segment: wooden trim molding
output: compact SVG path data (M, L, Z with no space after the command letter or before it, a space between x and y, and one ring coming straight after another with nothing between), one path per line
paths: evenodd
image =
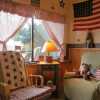
M68 48L85 48L85 44L67 44Z
M67 44L67 47L70 48L86 48L86 44ZM100 48L100 43L95 43L95 48Z

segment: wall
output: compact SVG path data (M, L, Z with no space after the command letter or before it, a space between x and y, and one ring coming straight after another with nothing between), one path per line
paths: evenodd
M73 18L74 20L73 12L73 8L72 4L77 2L81 2L80 1L80 0L69 0L66 7L66 13L65 11L66 17L66 23L69 25L65 27L68 27L68 30L66 31L68 35L67 36L65 40L67 43L71 44L75 44L80 43L78 44L84 43L86 38L87 32L88 31L82 32L74 32L72 31L73 27ZM94 32L93 30L93 35L95 43L100 43L100 38L99 40L100 34L100 30L95 30ZM81 1L85 1L86 0L82 0Z
M58 0L40 0L40 8L51 12L55 12L60 14L63 15L65 14L64 9L65 8L61 8L59 5L59 4ZM31 4L31 0L10 0L17 3L26 4Z
M65 11L64 13L64 8L61 8L59 5L59 4L58 0L40 0L40 8L48 11L53 12L60 13L58 14L64 15Z
M85 0L67 0L66 8L64 9L66 9L65 12L66 19L65 34L65 41L67 44L71 44L72 46L70 49L70 57L69 62L64 65L65 66L65 70L66 69L69 71L71 71L75 69L79 69L80 65L80 64L82 53L84 53L84 51L91 50L95 51L98 50L100 51L100 44L99 44L99 48L90 49L82 48L77 47L77 44L81 44L85 43L86 38L87 34L87 31L82 32L84 31L77 32L73 31L72 32L73 26L74 15L73 10L73 3L76 3L82 1L87 1ZM94 39L94 41L95 43L100 43L100 30L94 30L96 31L92 31Z

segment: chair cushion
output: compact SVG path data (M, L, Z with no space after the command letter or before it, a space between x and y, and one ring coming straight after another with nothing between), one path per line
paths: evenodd
M38 100L43 100L43 98L47 98L46 97L51 95L52 89L49 87L37 88L33 86L33 87L22 88L12 92L10 98L10 100L31 100L29 99L35 100L33 99Z

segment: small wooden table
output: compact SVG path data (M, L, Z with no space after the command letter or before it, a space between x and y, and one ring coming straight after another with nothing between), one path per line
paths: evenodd
M54 61L52 63L48 63L44 62L37 63L38 67L39 66L41 70L40 74L41 73L42 76L43 74L45 81L45 85L47 85L47 81L52 80L53 84L57 87L56 88L54 92L55 95L58 96L59 88L59 83L60 79L59 72L60 71L59 68L59 63ZM52 76L52 75L53 73L53 77L50 76ZM47 75L48 74L50 75ZM51 80L50 78L51 77Z
M59 70L60 72L59 68L60 70L59 65L59 63L55 61L51 62L53 63L40 62L35 64L34 63L29 63L29 65L31 68L32 69L33 68L35 68L35 71L37 66L37 70L38 74L40 74L44 76L44 79L45 83L43 84L47 85L47 81L50 80L52 80L54 86L55 84L56 88L54 92L54 93L57 97L59 94L59 89L60 77ZM52 75L51 74L53 73L53 77L51 77ZM31 64L31 66L30 65L30 64ZM35 66L36 67L34 67L34 66Z

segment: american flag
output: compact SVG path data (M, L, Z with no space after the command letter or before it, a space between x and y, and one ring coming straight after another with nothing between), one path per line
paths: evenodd
M73 30L76 31L80 31L91 30L100 29L100 0L90 0L86 1L74 4L73 6L74 10L74 17Z

